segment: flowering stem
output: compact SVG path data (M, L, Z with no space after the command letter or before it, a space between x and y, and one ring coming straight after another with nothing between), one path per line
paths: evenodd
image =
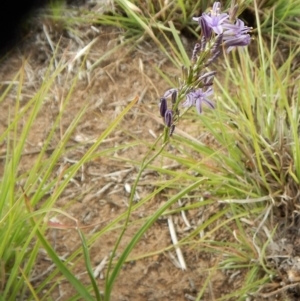
M228 52L237 47L249 45L251 38L248 32L252 29L244 25L244 22L235 17L238 10L238 6L234 4L228 13L221 12L221 2L214 2L212 10L208 13L203 13L202 16L193 18L193 20L197 21L201 28L201 34L199 38L199 42L195 44L191 59L191 64L187 63L187 66L182 68L182 78L179 82L179 87L167 90L161 100L160 114L164 120L165 126L164 134L171 136L174 131L176 125L180 119L190 107L195 106L200 115L203 110L203 104L213 109L215 106L209 97L213 94L212 84L216 71L207 71L207 67L214 63L220 55L222 50L223 45ZM181 114L179 108L180 102L183 107L188 108ZM171 98L172 108L168 109L167 99ZM165 137L163 142L167 142L167 137ZM185 102L181 102L185 97Z
M124 225L112 252L110 258L107 269L106 279L108 279L106 286L105 295L105 300L109 300L111 291L112 290L112 286L115 282L115 280L119 273L127 257L120 257L120 258L115 266L110 276L109 271L111 270L112 262L114 257L127 228L133 204L134 197L136 192L137 186L142 174L149 165L155 159L161 154L165 147L168 143L168 140L161 145L159 150L147 160L153 151L155 151L159 141L163 138L164 141L166 134L165 134L158 137L153 145L149 150L145 156L142 162L141 167L134 182L131 192L127 213ZM168 137L169 140L169 136Z

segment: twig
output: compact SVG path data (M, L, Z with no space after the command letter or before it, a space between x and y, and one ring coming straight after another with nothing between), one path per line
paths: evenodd
M97 278L100 274L102 270L103 270L105 266L108 261L108 256L105 256L103 259L95 269L94 272L94 277Z
M36 275L36 276L31 278L30 281L33 282L37 281L37 280L41 279L50 272L56 267L56 264L51 264L49 267L40 274ZM63 262L67 257L70 254L68 253L63 254L65 255L59 257Z
M174 224L171 216L169 217L168 218L168 224L172 241L173 245L174 245L178 260L180 264L180 266L182 270L186 270L187 269L185 261L181 250L178 245L178 241L177 236L175 230Z
M293 284L285 285L285 286L274 291L269 293L257 293L256 295L263 298L268 298L278 294L279 293L280 293L287 290L288 289L293 288L299 286L300 283L295 283Z
M185 224L186 224L188 230L189 229L191 228L191 225L187 218L184 210L181 210L181 215ZM178 203L180 207L182 207L182 203L181 200L178 200Z
M220 200L217 202L222 203L229 203L244 204L260 202L271 200L271 197L269 196L263 196L263 197L252 199L251 198L247 199L242 199L244 200L238 199L234 199Z

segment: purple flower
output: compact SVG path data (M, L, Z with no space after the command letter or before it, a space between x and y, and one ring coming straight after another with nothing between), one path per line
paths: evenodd
M231 51L234 47L241 46L246 46L250 44L251 39L248 33L252 28L245 26L243 20L237 19L235 23L231 23L228 13L220 13L221 9L221 5L220 2L215 2L212 9L210 13L203 13L201 17L195 18L194 16L193 20L197 21L201 27L203 35L207 40L211 38L211 34L213 30L218 36L219 40L219 44L215 44L212 53L218 52L219 45L223 41L225 46L228 47L227 52ZM235 14L236 7L234 7L233 12L231 12ZM231 13L231 17L233 16ZM221 37L221 33L223 36Z
M246 46L250 44L251 40L251 38L249 34L242 34L244 35L233 36L226 38L225 42L224 40L224 44L227 48L228 46L227 52L229 52L233 49L238 46Z
M229 23L227 22L223 24L224 31L223 34L223 38L224 44L227 48L228 46L227 52L229 52L234 48L238 46L245 46L249 45L251 41L251 36L247 33L252 29L249 27L245 26L243 21L239 19L238 18L235 24Z
M223 13L219 15L213 15L209 16L208 14L203 14L202 18L203 17L205 21L212 30L217 34L221 34L223 31L223 23L227 18L228 20L228 15L227 13Z
M215 107L214 103L207 97L211 96L213 94L213 90L210 86L204 93L203 89L200 88L187 94L185 102L182 104L184 107L188 107L195 106L197 110L197 111L200 115L202 113L202 109L203 103L207 105L211 108L214 109Z
M198 22L201 27L203 33L206 38L209 39L211 35L212 29L216 34L220 34L224 31L222 26L225 21L230 17L227 13L220 13L220 9L221 5L220 2L215 2L213 6L213 8L211 12L207 14L203 13L201 17L195 18L194 16L193 20L198 21Z

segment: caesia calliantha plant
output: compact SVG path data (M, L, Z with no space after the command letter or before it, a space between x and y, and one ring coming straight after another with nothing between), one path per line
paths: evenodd
M220 55L223 48L227 53L237 47L241 47L248 46L251 40L249 33L252 28L245 26L244 22L236 17L238 9L237 5L233 6L228 13L221 13L221 2L215 2L211 11L207 13L203 13L201 17L194 17L193 20L199 23L201 30L199 41L194 47L190 67L183 67L183 76L178 88L173 88L166 91L160 101L160 113L168 130L169 136L174 132L175 126L179 119L190 107L194 106L200 115L203 110L203 104L213 109L215 105L212 98L214 92L212 87L214 78L216 71L209 71L208 68ZM179 105L186 109L181 115L179 110Z

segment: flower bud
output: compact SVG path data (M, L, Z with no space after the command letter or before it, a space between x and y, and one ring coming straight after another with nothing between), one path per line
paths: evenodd
M171 125L169 135L171 137L175 130L175 125L173 125L175 124Z
M192 57L192 61L196 61L198 53L200 52L201 46L199 43L196 43L193 50Z
M234 1L232 1L231 8L229 10L229 19L232 23L233 22L236 20L238 12L239 7L238 4L234 4Z
M205 36L202 36L201 41L200 45L201 44L200 52L201 52L205 51L206 45L206 40Z
M214 53L212 57L208 59L206 63L203 65L206 67L213 63L214 62L215 62L219 55L220 55L221 51L216 51L218 52Z
M219 49L223 39L223 33L222 33L218 35L213 46L211 50L211 53L214 54L219 51Z
M164 118L165 122L165 124L168 126L166 127L171 127L173 120L173 114L171 110L166 110Z
M215 71L209 71L211 72L207 72L198 78L198 81L204 81L202 82L207 83L208 81L211 82L213 81L213 79L217 72Z
M203 17L200 17L199 19L199 23L201 27L202 32L204 36L206 39L206 40L210 39L212 33L212 29Z
M177 91L175 88L173 92L172 91L171 100L172 104L175 104L177 99Z
M167 110L167 102L166 97L165 99L164 97L160 99L160 111L161 117L165 117L165 114Z

